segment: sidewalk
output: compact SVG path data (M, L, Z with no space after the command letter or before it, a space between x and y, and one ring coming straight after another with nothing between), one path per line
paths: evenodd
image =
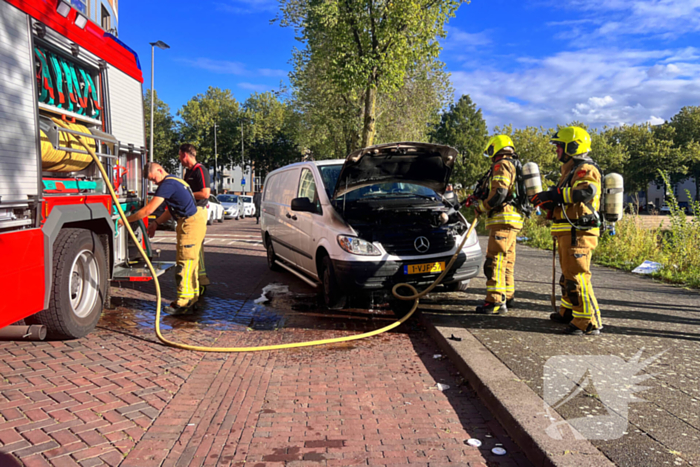
M467 293L454 293L449 301L432 294L420 304L425 321L446 338L463 335L465 344L473 340L472 348L443 338L454 352L458 367L468 362L474 349L483 346L512 372L514 380L524 384L540 398L546 398L548 387L543 378L549 358L559 356L577 356L569 359L548 362L571 362L571 368L582 362L593 362L585 378L573 377L571 388L578 386L583 392L555 409L564 419L589 418L608 414L608 410L621 411L612 406L600 387L611 382L620 383L621 391L628 391L636 385L623 364L641 351L641 361L655 356L659 357L639 373L654 376L638 385L649 388L636 393L638 400L629 403L629 424L620 439L591 440L592 444L617 465L641 467L700 465L700 293L655 282L647 278L602 267L593 267L593 286L600 305L605 329L601 335L584 338L561 335L562 325L549 321L552 253L518 245L516 268L517 306L505 316L483 316L471 312L485 297L485 280L482 274L473 280ZM531 428L530 438L533 443L548 437L542 426ZM542 417L544 402L540 399L539 404L524 416ZM506 394L503 403L507 406L517 394ZM605 364L612 361L624 363L616 368ZM513 437L511 427L495 412ZM472 362L470 371L479 371L478 363ZM487 239L481 238L483 248Z

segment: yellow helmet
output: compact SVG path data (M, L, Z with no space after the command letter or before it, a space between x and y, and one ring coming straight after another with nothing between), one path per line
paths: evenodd
M591 149L591 138L588 132L582 128L573 126L563 128L555 133L550 140L551 143L559 143L563 144L564 153L574 158L582 156L589 152Z
M484 151L484 156L491 158L504 148L509 147L514 151L515 149L512 139L507 135L497 135L492 137L491 137Z

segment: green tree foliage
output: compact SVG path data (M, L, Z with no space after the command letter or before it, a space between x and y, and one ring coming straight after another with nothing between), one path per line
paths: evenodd
M320 72L332 92L348 104L354 104L352 114L360 117L361 134L360 143L363 147L373 144L376 132L377 102L378 93L392 94L403 86L406 78L418 63L436 63L440 48L438 39L445 36L444 26L449 18L454 15L462 1L455 0L281 0L281 25L295 27L299 40L307 46L302 53L295 55L295 71L298 77L304 76L303 68L309 66Z
M638 125L627 125L607 130L606 134L610 143L626 149L628 159L624 166L625 192L630 193L641 191L647 192L649 183L659 180L659 170L666 170L672 173L679 174L686 173L685 159L681 151L676 148L672 140L666 139L669 135L669 129L655 130L648 123Z
M170 172L176 171L178 164L178 153L179 135L177 126L172 115L171 115L169 106L159 99L155 92L154 121L154 161L159 162L164 168ZM150 125L151 95L150 90L146 90L144 98L144 112L147 146L150 150Z
M223 90L210 86L205 94L198 94L189 100L178 112L182 120L181 129L182 141L193 144L197 149L197 160L213 167L214 161L214 123L218 125L217 132L218 166L231 165L240 161L240 106L230 90Z
M489 167L489 160L482 155L488 140L488 131L481 111L471 99L469 95L464 95L455 103L451 104L449 108L441 115L440 122L436 125L431 133L431 142L448 145L458 149L460 156L455 166L452 178L454 182L461 183L466 187L475 183Z
M672 117L669 123L675 130L676 137L675 142L677 147L688 157L689 171L695 179L696 188L695 199L700 201L700 106L688 106L682 108L677 114Z
M534 162L539 166L540 173L544 180L554 183L559 179L560 173L560 164L556 157L556 151L549 141L555 130L539 127L526 127L522 129L513 129L511 125L507 125L502 127L495 127L493 135L502 134L510 135L515 146L516 152L520 157L522 163Z
M298 117L294 112L290 105L279 100L273 92L253 93L246 101L243 107L245 149L245 164L254 164L258 177L264 178L269 171L299 160L301 155L297 142L298 122Z

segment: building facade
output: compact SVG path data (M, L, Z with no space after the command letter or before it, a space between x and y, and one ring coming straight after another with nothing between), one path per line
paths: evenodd
M242 166L235 166L231 168L226 168L221 171L220 179L218 184L219 192L226 190L230 193L241 194L246 194L250 195L257 191L260 191L260 186L262 182L256 175L254 169L248 166L244 169ZM210 169L210 173L213 181L213 169Z
M98 25L106 31L118 36L118 0L69 0L72 7L86 16L89 20Z

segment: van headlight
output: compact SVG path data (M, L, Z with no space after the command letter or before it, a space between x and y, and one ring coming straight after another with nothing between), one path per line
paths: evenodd
M371 243L356 237L342 235L338 235L338 242L341 248L350 253L358 255L374 256L381 255L381 252Z

